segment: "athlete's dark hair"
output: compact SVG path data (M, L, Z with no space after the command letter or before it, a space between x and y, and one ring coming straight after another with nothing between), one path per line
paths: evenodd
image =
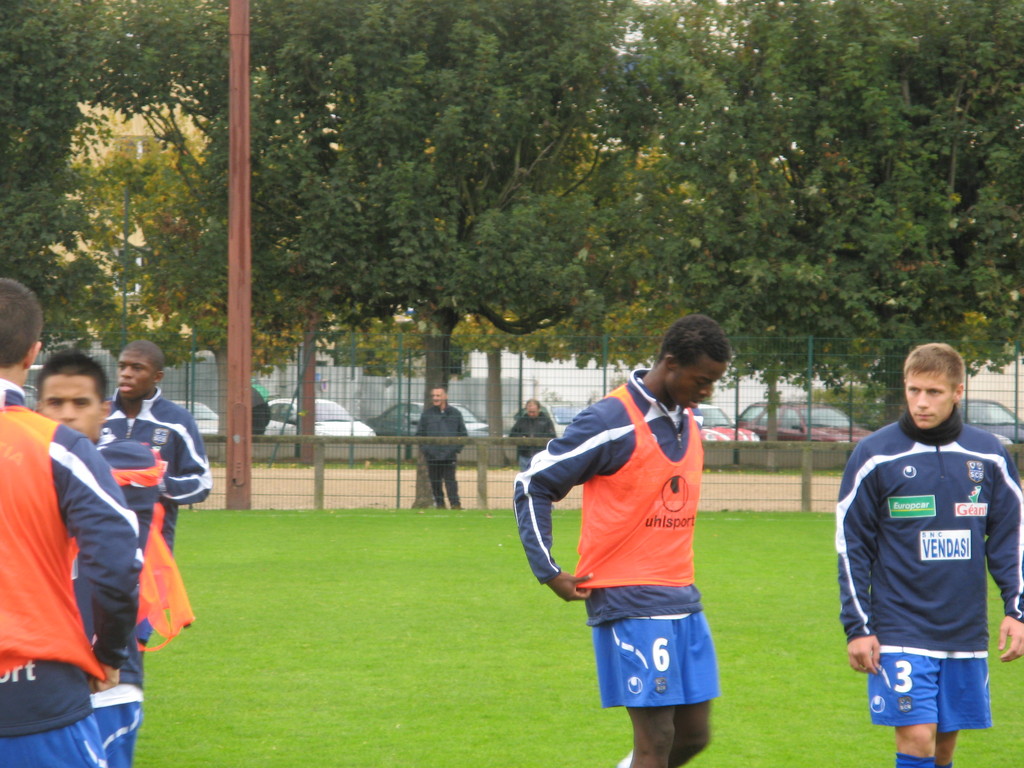
M154 367L156 371L163 371L165 363L164 355L159 346L149 340L135 340L127 344L121 352L130 351L138 353L150 362Z
M706 355L716 362L729 362L732 356L732 348L723 330L714 320L704 314L692 314L683 317L673 323L664 335L659 356L659 360L670 354L683 366L694 365L702 355Z
M35 342L39 340L43 324L43 314L41 306L35 294L28 288L16 280L0 277L0 366L8 367L16 365L23 361Z
M46 380L52 375L77 376L85 376L93 379L96 386L96 391L101 401L105 401L108 383L107 376L101 365L84 352L76 349L63 349L50 356L43 365L37 378L36 385L42 400Z

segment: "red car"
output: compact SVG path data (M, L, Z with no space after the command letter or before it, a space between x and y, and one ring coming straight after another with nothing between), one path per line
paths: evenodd
M784 402L779 404L777 412L777 439L781 441L796 441L809 439L813 441L838 442L857 442L872 432L853 423L848 415L839 409L832 406L814 403L809 408L807 402ZM757 433L762 440L766 440L768 431L768 411L766 403L756 403L743 410L738 421L740 425Z
M748 429L738 427L720 407L708 404L701 404L698 409L703 416L703 426L701 430L701 436L704 441L756 441L760 439L757 434Z

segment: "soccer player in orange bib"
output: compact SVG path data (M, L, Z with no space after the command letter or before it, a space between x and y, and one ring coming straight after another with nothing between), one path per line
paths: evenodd
M0 763L6 768L98 768L107 764L89 695L116 687L136 619L138 579L141 562L136 515L128 508L108 466L87 436L25 408L23 386L38 351L43 313L33 293L16 281L0 278ZM79 553L79 578L89 584L93 632L87 637L72 586L73 536Z
M578 415L562 436L552 441L515 480L514 501L520 536L534 575L566 601L585 600L593 636L602 706L626 706L633 728L632 768L665 768L683 765L702 750L709 741L711 700L719 695L717 660L694 574L692 546L703 466L699 403L711 396L714 383L725 373L732 354L728 340L715 320L695 313L677 320L665 334L657 361L650 370L635 370L624 385ZM578 484L583 484L583 505L578 564L574 572L564 572L552 557L552 506Z

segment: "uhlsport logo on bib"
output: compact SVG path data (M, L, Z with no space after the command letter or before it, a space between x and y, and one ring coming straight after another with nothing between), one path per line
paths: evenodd
M936 516L936 505L934 495L924 495L920 496L894 497L887 498L890 518L911 518L932 517Z

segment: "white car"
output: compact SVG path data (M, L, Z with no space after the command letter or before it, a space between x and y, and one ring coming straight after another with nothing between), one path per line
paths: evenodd
M566 428L580 412L588 406L581 404L553 404L547 407L554 423L556 434L559 437L563 435Z
M220 430L219 427L219 416L215 411L205 404L200 402L186 403L181 401L180 405L190 411L193 417L200 434L218 434Z
M374 430L364 423L355 419L346 408L333 401L324 399L316 399L314 403L315 413L315 421L314 434L320 436L350 436L369 437L376 436ZM283 398L268 401L270 412L270 420L264 432L267 435L296 435L296 425L299 420L297 401Z
M703 426L701 430L702 439L706 441L760 441L760 437L753 431L743 428L738 428L733 420L720 407L705 403L698 406L703 418Z

